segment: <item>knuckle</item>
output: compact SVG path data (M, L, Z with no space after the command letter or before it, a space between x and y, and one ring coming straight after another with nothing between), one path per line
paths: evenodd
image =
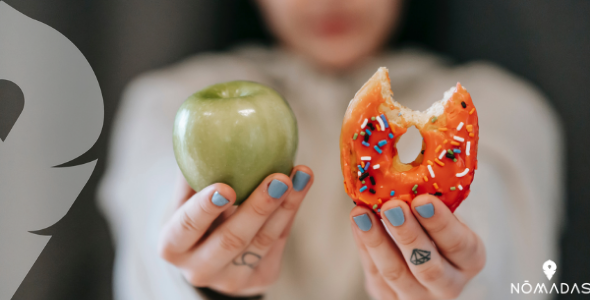
M430 283L435 282L443 278L445 273L444 270L443 266L439 263L434 263L429 266L419 271L418 272L419 276L424 282L428 282Z
M414 230L407 230L400 234L396 237L397 242L403 245L410 245L416 242L419 236L419 234Z
M378 234L375 237L365 240L365 245L370 248L376 248L380 246L384 243L385 239L384 235Z
M379 276L379 270L377 269L375 265L371 264L364 270L368 273L367 274L375 278Z
M388 281L396 281L401 278L404 273L404 271L400 268L387 268L383 270L382 270L381 274L384 279Z
M206 287L209 283L208 278L205 274L197 272L193 272L185 271L183 273L184 278L192 285L196 287Z
M297 201L292 201L292 199L288 199L284 201L283 201L281 205L281 208L285 210L294 211L296 211L299 207L300 203Z
M251 203L250 207L255 214L262 217L267 216L271 213L271 211L266 204L267 203L262 202L260 203Z
M180 223L182 228L187 231L197 231L200 229L199 228L195 222L190 216L188 212L186 210L182 210L182 212L180 215Z
M275 238L269 234L261 230L257 233L255 237L254 236L253 245L255 246L260 250L264 250L271 246L275 241L277 239Z
M279 238L282 239L286 239L290 234L292 229L291 224L287 226L286 227L282 233Z
M246 244L245 240L227 228L223 232L220 237L220 244L221 248L227 251L235 252L236 251L241 251L246 245Z
M171 252L168 246L165 245L167 244L161 243L158 248L158 252L159 256L160 257L166 261L172 263L174 263L175 259L175 255Z
M433 225L429 228L427 230L428 233L433 234L439 233L445 231L448 227L450 225L450 221L447 219L446 219L442 221L438 223L440 224Z
M209 216L213 216L217 214L217 211L210 206L208 201L201 201L198 206L202 214L205 214Z
M446 247L445 246L444 253L450 255L455 254L463 252L469 248L470 242L471 242L469 237L463 235L461 237L454 239L454 241Z

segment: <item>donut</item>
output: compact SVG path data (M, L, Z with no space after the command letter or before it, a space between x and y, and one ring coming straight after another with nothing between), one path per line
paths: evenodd
M409 203L417 196L423 194L431 194L436 196L454 211L469 194L477 164L477 151L479 135L478 116L469 93L460 83L446 91L443 98L424 111L414 111L393 101L388 69L381 67L362 87L350 102L344 116L340 139L341 161L345 191L357 205L365 206L379 213L381 205L391 199L399 199ZM423 139L421 152L413 162L406 164L401 162L397 154L396 145L410 126L415 126L419 131Z

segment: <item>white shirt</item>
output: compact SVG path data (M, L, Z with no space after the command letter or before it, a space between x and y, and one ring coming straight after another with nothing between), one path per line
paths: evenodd
M114 129L109 157L109 167L100 189L100 206L109 220L117 248L114 279L115 299L200 299L200 295L184 279L176 268L160 258L157 253L158 233L172 205L175 182L179 171L172 151L172 127L177 109L189 95L211 84L234 80L251 80L273 87L286 98L297 117L300 139L296 164L305 164L314 170L315 181L299 211L286 247L280 279L267 293L267 299L366 299L363 272L352 236L348 216L353 204L344 191L339 155L339 137L343 116L349 101L366 80L381 66L388 66L395 100L413 109L424 110L458 81L468 89L478 110L480 124L479 163L470 195L455 213L482 238L487 250L487 264L483 271L470 282L459 299L505 299L510 296L510 283L548 283L541 264L548 259L558 261L558 240L563 207L562 126L540 92L524 81L489 63L477 62L454 67L439 57L415 50L388 53L368 60L345 74L325 74L301 58L279 50L246 47L228 53L198 55L173 66L141 76L126 90ZM420 149L420 140L401 140L399 149L401 153L415 142ZM527 299L546 299L547 295L529 294Z

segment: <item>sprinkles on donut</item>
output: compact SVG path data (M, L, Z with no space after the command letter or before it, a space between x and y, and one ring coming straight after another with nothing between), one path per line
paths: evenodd
M430 194L438 196L453 212L469 194L477 164L477 151L479 132L477 111L474 106L470 95L460 83L444 93L444 98L423 112L415 111L401 105L393 100L388 70L382 66L363 86L350 102L344 117L340 139L341 161L345 190L356 204L368 207L379 213L381 205L393 198L403 200L409 203L419 194ZM397 154L396 144L403 134L413 125L417 128L423 137L422 150L413 162L406 164L401 162Z

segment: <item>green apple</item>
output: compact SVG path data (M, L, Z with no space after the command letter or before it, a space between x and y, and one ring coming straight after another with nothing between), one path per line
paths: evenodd
M257 83L245 81L234 81L212 85L195 93L186 100L178 110L175 120L173 134L173 141L175 157L180 168L189 185L196 191L200 190L213 183L224 183L230 185L237 193L236 205L242 203L261 182L265 177L273 173L281 173L289 175L293 167L298 143L298 135L296 118L285 99L273 89Z

